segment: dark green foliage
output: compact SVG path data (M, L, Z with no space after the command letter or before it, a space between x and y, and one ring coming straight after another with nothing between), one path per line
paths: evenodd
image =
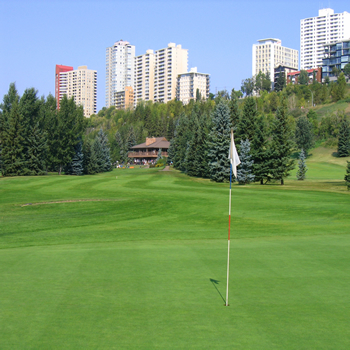
M192 137L192 132L190 122L188 117L184 114L182 114L179 120L176 128L174 141L172 144L172 160L175 168L179 169L182 171L186 171L185 162L186 154L188 143Z
M238 105L238 100L236 92L234 89L232 89L231 94L231 98L229 103L230 113L230 118L233 126L235 132L237 129L240 118L240 111Z
M85 122L82 107L77 107L72 97L69 101L65 94L60 103L60 109L57 114L57 119L53 121L54 127L52 131L50 149L53 165L58 169L58 173L61 174L61 172L66 165L70 163L75 153L75 147L84 130L84 126Z
M206 119L203 114L200 118L195 120L195 126L192 139L189 141L186 154L186 173L191 176L201 177L205 178L209 176L209 172L207 152L207 143L208 129L206 123Z
M240 144L241 140L252 140L255 132L255 125L257 116L256 103L254 97L249 97L245 99L242 115L240 117L237 129L235 136L238 144ZM237 149L239 150L240 145Z
M296 175L298 180L304 180L306 175L307 170L308 170L306 166L305 158L305 154L303 149L302 148L299 157L298 166L298 170Z
M93 148L93 143L95 142L88 139L86 139L83 145L83 155L84 153L83 163L84 173L92 175L98 173L97 157Z
M230 164L228 158L230 139L230 132L232 125L230 119L230 112L227 104L221 101L216 107L212 115L212 126L209 138L208 149L209 171L211 179L217 182L229 181L230 171Z
M24 134L23 120L22 116L19 111L19 107L17 102L12 102L11 109L7 119L3 126L3 129L1 137L2 147L1 151L2 163L2 176L14 176L21 175L29 171L24 167L25 163L23 157L23 145L24 139L22 135Z
M338 145L338 156L341 157L345 157L350 155L350 129L349 122L346 117L347 116L343 115L341 120L339 132Z
M275 84L274 89L277 92L281 91L285 88L286 84L285 72L281 72L280 73Z
M83 145L81 140L79 141L75 147L75 153L72 159L72 161L68 167L65 172L66 174L75 175L82 175L84 171L84 162Z
M2 172L2 174L4 174L4 170L2 167L3 162L2 161L4 154L2 150L4 146L5 131L8 127L8 122L12 108L13 105L16 104L18 105L19 101L19 96L14 83L10 83L9 89L8 93L4 95L2 104L0 104L0 168Z
M39 122L36 122L34 126L30 126L29 131L28 138L26 142L27 147L25 167L28 171L30 175L42 175L46 174L46 167L47 151L48 151L47 144L47 135L45 131L41 130L39 126Z
M255 176L255 181L259 181L262 185L265 179L268 180L269 170L269 160L270 154L268 146L268 142L267 127L266 122L264 116L259 116L256 121L254 137L251 143L251 148L252 158L254 162L253 165L253 173Z
M270 172L272 179L280 180L282 186L284 183L284 178L288 176L290 171L294 168L294 163L291 157L293 150L293 144L291 131L287 116L286 107L286 101L282 100L282 105L278 108L272 128L271 156L270 163Z
M250 150L250 143L248 139L244 140L246 141L241 140L240 147L240 152L239 157L241 162L237 170L237 181L242 185L248 184L254 181L255 177L256 176L252 173L252 169L254 161L253 162Z
M303 149L305 152L306 157L309 149L313 147L314 143L314 141L313 124L309 121L308 117L302 116L296 121L296 125L295 136L296 143L299 149Z
M110 156L110 150L107 136L106 135L101 128L98 133L94 141L93 146L93 150L96 157L97 168L97 172L104 172L112 170L112 166Z
M201 92L200 94L198 87L196 90L196 102L202 101L201 100Z
M347 162L347 167L345 177L344 177L348 190L350 190L350 163L348 160Z

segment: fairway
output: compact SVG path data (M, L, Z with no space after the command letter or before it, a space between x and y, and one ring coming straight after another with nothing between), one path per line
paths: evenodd
M350 343L350 195L344 184L345 160L336 161L320 155L325 150L315 150L308 164L310 175L305 182L296 182L294 173L284 187L276 184L265 185L232 186L231 272L230 277L230 307L224 307L226 280L228 202L228 185L188 177L176 171L163 172L156 169L119 169L109 173L80 177L51 175L42 177L0 178L0 349L350 349Z

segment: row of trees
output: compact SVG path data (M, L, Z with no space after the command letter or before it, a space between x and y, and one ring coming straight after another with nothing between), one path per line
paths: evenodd
M3 102L0 106L0 164L2 176L31 175L40 175L45 174L49 171L56 171L60 174L64 171L74 174L87 173L93 173L110 170L111 166L106 153L110 154L106 136L102 133L93 141L88 141L83 145L82 140L86 130L86 120L84 116L82 107L77 107L73 99L68 99L65 95L60 102L60 109L56 110L56 100L50 95L46 98L38 98L35 88L26 89L21 97L18 93L15 84L11 84L8 93L3 97ZM102 159L106 159L107 164L101 165ZM97 165L93 165L96 159ZM103 157L100 152L104 153Z
M175 136L171 142L169 153L175 168L179 169L192 176L207 177L218 182L228 181L229 177L229 168L228 153L230 138L230 131L233 126L235 133L235 137L238 151L242 158L238 179L240 183L246 183L253 180L258 181L262 184L267 181L278 180L283 184L285 178L294 167L294 163L291 157L293 150L293 137L291 128L287 115L286 104L283 100L272 123L271 132L268 132L265 116L258 116L254 98L247 97L241 114L238 106L238 102L233 95L229 103L222 99L210 115L201 114L195 108L189 116L182 115L176 125ZM250 168L253 176L248 176Z

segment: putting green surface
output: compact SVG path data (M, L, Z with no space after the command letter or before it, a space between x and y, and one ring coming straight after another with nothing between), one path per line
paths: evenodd
M12 178L0 178L0 349L350 349L350 195L343 183L345 165L321 161L309 161L310 179L304 182L287 180L285 186L273 185L234 186L232 192L232 227L229 307L224 307L226 278L228 202L228 185L211 183L207 180L189 178L175 171L161 172L156 169L115 170L111 173L80 177L57 176Z

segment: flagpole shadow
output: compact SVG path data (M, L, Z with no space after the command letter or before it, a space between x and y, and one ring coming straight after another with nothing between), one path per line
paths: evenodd
M209 278L211 279L209 279L210 281L213 285L216 290L217 291L224 302L226 305L226 301L219 290L218 289L216 285L219 284L220 281L213 279Z

